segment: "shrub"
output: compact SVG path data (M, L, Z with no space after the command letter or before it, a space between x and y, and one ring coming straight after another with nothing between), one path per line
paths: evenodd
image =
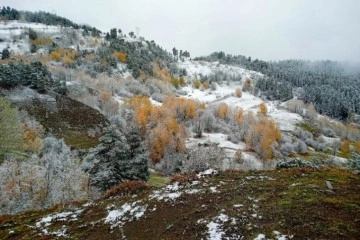
M235 154L234 158L235 162L240 164L244 163L244 159L242 155L242 152L239 148L235 153Z
M350 141L346 139L345 139L340 147L340 156L345 158L349 158L350 154Z
M262 102L262 103L259 104L258 109L259 107L258 113L263 114L261 115L266 115L268 113L268 109L266 104Z
M299 138L304 141L307 141L308 139L311 140L313 139L313 134L311 132L304 130L300 129L296 129L294 132L295 136Z
M217 117L225 120L226 119L228 119L230 111L230 110L229 106L225 103L220 103L218 106L216 113L216 115Z
M234 93L235 97L240 98L242 97L242 92L241 88L236 88L235 91L235 95Z
M122 196L134 194L138 194L140 192L149 188L146 182L142 181L126 181L115 186L106 191L104 197L107 198L115 196Z
M154 168L155 170L160 172L165 175L168 176L176 172L180 172L181 170L181 165L184 160L185 160L186 156L185 154L175 152L174 150L168 147L165 151L164 157L158 163L154 164Z
M53 51L52 53L51 51L51 56L53 60L58 61L62 60L61 59L61 56L59 52L55 51Z
M316 166L312 163L304 161L299 158L297 158L293 159L281 160L276 163L276 169L289 168L294 168L305 167L316 168Z
M215 144L208 144L205 146L201 146L197 148L192 149L189 153L189 157L183 163L183 171L188 173L193 172L200 172L210 168L216 168L217 165L223 161L224 155L223 150L220 148Z
M198 80L195 80L193 84L194 88L199 89L201 85L201 84L200 80L196 79Z
M302 141L301 140L297 140L293 145L294 151L300 154L305 154L307 152L307 148L306 144Z
M287 142L288 143L283 144L280 149L281 153L285 155L285 156L289 156L292 153L294 153L293 145L292 144Z
M202 89L206 90L207 88L208 90L209 86L208 82L205 81L202 85Z
M333 138L336 137L336 134L332 129L328 128L324 128L322 131L323 135L329 137Z
M187 174L176 174L171 176L170 178L170 182L172 183L177 182L181 185L188 184L186 183L191 183L197 179L197 175L194 173L191 173Z
M352 155L352 159L349 159L348 163L348 167L352 169L359 170L360 170L360 154L354 153Z
M254 88L253 84L253 80L250 78L245 78L243 81L242 90L245 92L253 92Z

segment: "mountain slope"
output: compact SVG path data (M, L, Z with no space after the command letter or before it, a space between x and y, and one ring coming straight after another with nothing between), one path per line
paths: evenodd
M6 94L12 102L20 111L25 110L29 115L33 117L43 126L47 133L51 133L59 139L63 138L67 145L74 148L87 148L95 146L98 142L97 140L101 133L102 128L108 125L108 122L105 117L96 110L91 108L84 104L67 97L56 94L40 94L33 90L21 87L13 90ZM94 136L90 136L89 132L94 132Z
M316 170L309 168L294 168L276 171L258 172L226 172L218 174L208 171L198 175L193 181L180 184L176 182L161 188L153 188L139 192L135 195L110 198L88 203L73 203L42 211L25 213L13 216L4 216L0 218L0 239L106 239L260 239L357 239L360 234L360 199L358 193L360 184L358 176L348 171L329 168ZM330 181L333 189L328 188L325 181Z

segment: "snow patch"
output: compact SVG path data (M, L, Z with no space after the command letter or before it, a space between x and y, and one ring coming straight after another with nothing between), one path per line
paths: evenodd
M260 234L253 240L265 240L266 239L264 234Z
M221 225L225 222L229 221L229 220L228 216L224 214L220 214L219 216L214 219L214 220L207 224L208 232L209 237L207 238L210 240L217 240L224 239L223 236L225 233Z
M35 227L41 229L42 232L46 235L52 235L61 237L70 237L66 234L66 230L65 226L62 226L62 229L56 231L50 232L49 233L48 227L52 225L52 223L61 221L66 222L72 221L76 221L78 220L78 216L83 212L83 209L78 209L74 211L72 211L64 212L46 216L36 222Z
M130 204L126 203L119 208L121 209L112 210L110 211L104 221L106 225L107 224L110 224L112 229L116 227L121 227L128 221L138 220L140 218L144 215L147 208L147 205L142 206L138 205L139 201L137 201Z
M213 169L208 169L204 171L197 174L197 177L200 178L206 176L213 175L215 175L219 172L217 170Z
M155 199L159 201L163 201L174 200L181 196L182 193L178 191L182 188L181 187L178 182L174 182L176 183L166 186L164 189L160 190L155 190L149 197L149 199Z

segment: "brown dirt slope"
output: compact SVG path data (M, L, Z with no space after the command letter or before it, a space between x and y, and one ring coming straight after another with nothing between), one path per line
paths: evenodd
M262 234L268 239L276 239L285 234L287 239L355 239L360 239L360 180L359 176L350 171L333 168L324 168L319 170L298 168L273 171L239 172L225 172L212 176L203 177L194 182L183 185L173 184L166 187L145 190L137 195L117 197L99 200L86 205L82 203L74 203L55 207L51 209L12 216L0 216L0 239L163 239L217 239L252 239ZM119 217L113 221L106 222L106 218L114 214ZM325 181L330 181L334 190L328 189ZM61 214L69 215L64 218L60 218ZM52 220L47 222L45 217Z

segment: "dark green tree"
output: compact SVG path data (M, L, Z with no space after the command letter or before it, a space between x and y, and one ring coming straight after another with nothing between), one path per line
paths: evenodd
M2 55L1 59L6 59L10 58L10 53L8 49L6 48L5 47L2 51Z
M114 28L110 30L110 38L113 39L117 39L117 30L118 29Z
M129 131L126 133L121 132L116 126L112 125L104 129L104 133L100 140L100 144L90 152L86 159L87 165L84 170L90 174L90 184L104 191L105 191L114 186L127 180L148 180L149 175L147 161L148 157L144 150L142 150L139 137L137 137L140 131L136 132L136 128L130 127Z
M37 38L37 34L34 30L30 28L29 31L29 39L34 40Z

